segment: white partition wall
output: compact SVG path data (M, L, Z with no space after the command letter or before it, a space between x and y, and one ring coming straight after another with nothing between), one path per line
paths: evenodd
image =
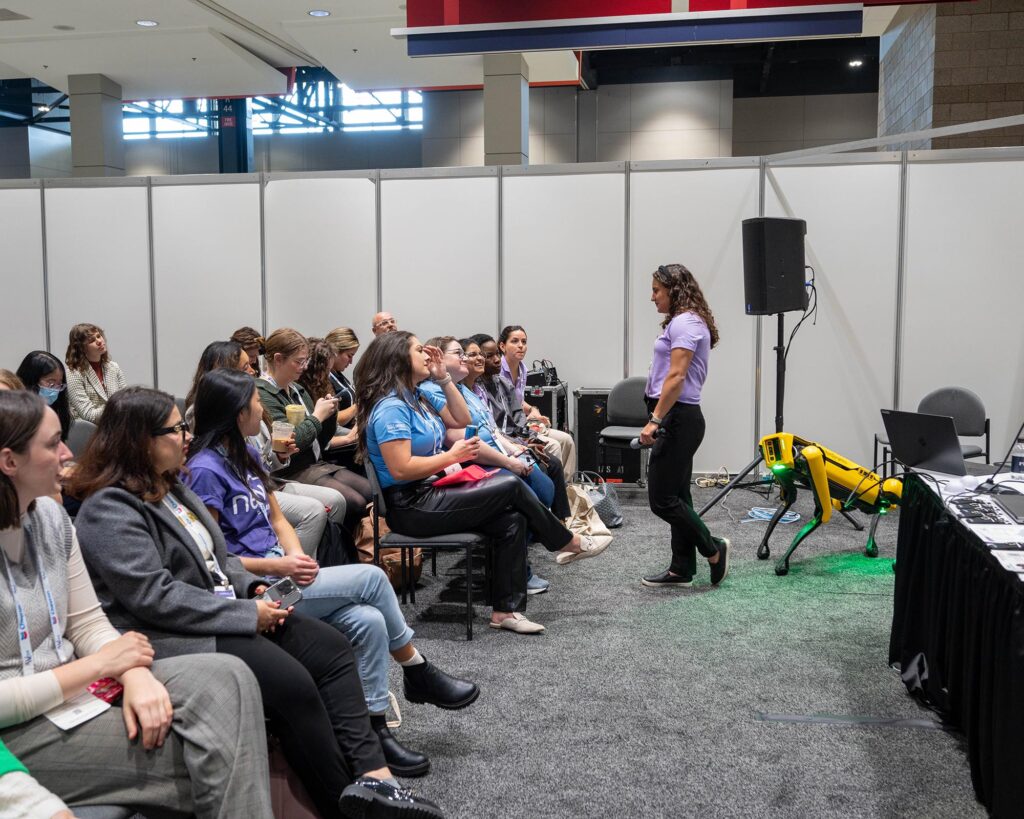
M754 389L754 346L755 320L744 315L741 220L757 215L759 174L756 159L740 167L660 169L665 163L640 163L630 176L630 280L629 375L647 375L653 342L661 331L661 319L650 300L652 272L661 264L681 262L694 273L714 313L721 340L712 353L708 379L702 394L702 408L707 425L704 441L698 453L695 469L712 471L724 466L736 472L751 461L755 451L753 415Z
M0 187L0 291L4 308L4 325L0 335L0 367L15 370L25 355L32 350L47 348L43 265L41 193L38 185L16 188ZM63 348L56 353L63 359Z
M976 392L985 404L992 423L992 458L1002 457L1024 416L1024 323L1022 319L1024 263L1024 161L956 162L956 154L948 161L924 161L930 154L911 155L907 187L906 306L904 315L900 397L901 409L915 409L920 399L931 390L946 386L964 386ZM931 157L942 160L946 152L935 152Z
M422 176L399 178L403 172L382 172L381 207L382 308L394 314L399 328L411 330L423 341L435 335L464 335L492 331L497 319L497 265L498 195L497 172L494 168L464 169L473 176L459 178ZM369 327L372 312L361 317L360 332Z
M869 468L872 464L874 433L882 430L880 408L892 406L900 198L900 167L898 154L830 158L843 164L768 168L765 215L801 218L807 222L806 263L815 268L819 304L816 324L806 321L795 338L788 354L785 402L785 430L812 439ZM774 431L777 318L773 315L763 319L761 435ZM800 312L785 315L786 339L800 318Z
M186 177L167 177L162 180L173 184L154 185L152 196L158 366L157 380L160 388L183 397L190 384L200 353L210 341L227 339L233 330L243 325L260 326L262 319L261 251L259 183L246 175L234 184L196 184L180 184Z
M376 201L375 183L372 174L332 174L325 178L291 178L271 175L266 185L264 206L266 257L267 333L278 327L291 326L307 335L322 336L335 327L351 326L364 345L370 340L369 319L376 310L377 286Z
M144 179L131 179L116 187L48 187L46 194L47 249L51 340L54 352L62 358L71 326L77 323L96 324L104 329L112 359L119 363L129 384L153 385L152 315L151 299L147 191Z
M503 229L502 324L522 324L528 333L527 363L540 357L551 359L572 390L579 387L610 387L623 378L624 363L625 201L625 173L621 163L608 163L609 173L569 173L550 175L508 168L503 181Z

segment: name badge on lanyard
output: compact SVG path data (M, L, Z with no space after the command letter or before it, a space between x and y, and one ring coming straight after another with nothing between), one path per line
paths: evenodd
M219 597L229 599L237 599L233 587L229 585L215 585L213 591L214 594Z
M22 676L30 676L35 673L34 658L25 610L20 601L10 564L5 553L0 548L16 613L16 626L22 665ZM59 619L54 599L43 564L27 542L24 549L31 552L34 565L47 602L48 613L53 637L54 648L59 660L63 661L63 641Z

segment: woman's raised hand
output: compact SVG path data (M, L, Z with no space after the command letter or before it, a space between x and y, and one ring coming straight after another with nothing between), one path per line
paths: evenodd
M437 346L424 346L423 350L428 355L427 367L433 380L443 380L448 374L443 352Z

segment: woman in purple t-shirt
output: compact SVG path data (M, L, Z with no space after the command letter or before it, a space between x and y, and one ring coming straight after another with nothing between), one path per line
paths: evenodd
M728 540L712 536L693 507L690 489L694 456L704 437L705 423L700 406L701 389L706 378L710 349L717 344L719 337L713 315L693 274L682 264L659 266L653 275L651 300L665 317L662 323L663 332L655 342L645 396L651 419L641 432L640 444L652 447L648 476L649 503L652 511L671 526L672 561L668 570L642 579L643 585L653 587L690 586L696 571L696 549L709 561L713 586L721 583L728 571Z

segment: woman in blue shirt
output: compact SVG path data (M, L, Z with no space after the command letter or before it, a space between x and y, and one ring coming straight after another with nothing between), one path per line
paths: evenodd
M407 626L388 578L379 567L363 564L320 568L314 559L305 554L293 528L285 519L263 472L259 455L245 440L258 428L263 412L253 377L234 370L213 370L201 377L195 399L197 426L190 448L186 483L199 497L222 529L228 550L241 558L242 565L253 574L274 578L289 576L302 587L303 597L296 605L296 611L328 622L348 637L355 651L372 727L378 735L389 768L399 776L423 776L431 767L426 755L404 748L388 731L385 714L388 704L388 653L403 667L406 698L414 702L427 702L449 710L462 709L476 700L480 689L473 683L451 677L425 660L412 644L413 631Z
M465 401L449 373L441 349L423 346L410 332L398 331L378 336L367 348L355 370L360 450L376 472L389 508L388 523L394 531L411 535L438 535L469 531L479 531L493 540L490 627L521 633L540 633L544 627L525 618L527 529L551 551L557 551L560 564L599 553L590 540L572 534L539 501L522 480L504 472L471 484L437 488L431 480L481 456L480 437L460 438L446 450L447 429L465 428L472 420ZM438 411L418 385L430 378L442 389L446 405Z

